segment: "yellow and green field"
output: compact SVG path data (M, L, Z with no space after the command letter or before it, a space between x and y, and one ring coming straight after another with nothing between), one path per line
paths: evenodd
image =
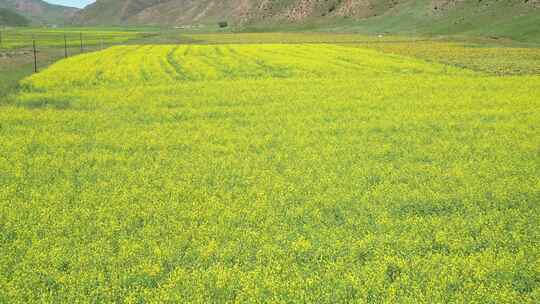
M56 29L52 28L26 28L21 27L17 28L8 28L7 30L1 29L1 38L0 49L16 49L32 47L34 40L38 49L53 47L63 47L67 44L67 48L80 47L80 40L82 39L84 47L100 46L104 44L109 45L124 43L131 40L144 38L153 36L157 34L155 29L143 29L145 28L131 30L127 28L60 28Z
M271 44L161 45L120 46L63 60L21 82L22 91L0 106L0 302L101 303L250 303L538 303L540 299L540 75L495 76L487 70L457 67L357 45Z

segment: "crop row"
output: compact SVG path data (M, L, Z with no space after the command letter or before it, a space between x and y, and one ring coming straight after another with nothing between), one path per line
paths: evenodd
M357 75L369 76L398 75L473 75L474 73L462 69L434 64L427 64L421 61L408 58L381 54L371 50L328 45L267 45L192 45L176 46L170 45L124 46L114 47L104 51L75 57L60 62L45 71L26 80L23 84L34 88L49 89L59 87L69 88L76 87L146 85L171 84L188 81L195 81L278 78L353 78Z

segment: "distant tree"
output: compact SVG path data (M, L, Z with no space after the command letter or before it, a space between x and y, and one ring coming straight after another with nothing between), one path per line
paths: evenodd
M224 28L228 27L228 22L226 21L220 21L219 23L218 21L218 25L220 28Z

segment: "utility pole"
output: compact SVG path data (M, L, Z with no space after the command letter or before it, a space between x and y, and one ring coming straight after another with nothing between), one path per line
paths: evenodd
M83 41L82 32L80 32L80 52L83 53L84 51L83 45Z
M33 40L33 47L34 63L34 72L36 73L38 72L37 61L37 57L36 42L34 38Z
M64 40L65 54L65 58L68 58L67 41L66 32L65 34L64 32Z

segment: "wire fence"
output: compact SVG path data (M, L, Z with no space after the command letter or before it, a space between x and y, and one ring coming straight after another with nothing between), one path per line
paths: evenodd
M81 31L77 32L69 31L64 32L56 31L39 31L34 32L30 31L4 30L0 30L0 48L8 49L13 48L28 47L32 45L32 41L35 40L40 45L51 47L60 47L64 46L64 41L73 42L78 45L81 39L85 45L98 45L102 43L123 43L132 39L146 37L152 34L147 33L135 32L118 32L96 31Z
M221 33L199 34L187 34L172 30L148 32L134 31L118 31L96 30L81 31L56 29L30 30L21 30L13 29L4 30L0 29L0 61L2 56L15 57L28 57L28 63L32 59L34 63L34 72L39 71L40 67L44 67L57 60L91 51L101 50L115 45L138 44L247 44L255 43L286 44L319 44L323 43L342 44L414 42L427 41L416 37L402 37L381 35L373 36L354 34L339 34L273 33L269 34L261 33Z
M14 62L17 61L31 61L33 64L33 71L38 72L41 67L46 66L59 59L66 58L88 52L102 50L112 46L125 44L131 41L135 41L152 35L152 34L136 32L115 33L103 32L42 32L34 33L28 32L6 31L0 30L0 59Z

